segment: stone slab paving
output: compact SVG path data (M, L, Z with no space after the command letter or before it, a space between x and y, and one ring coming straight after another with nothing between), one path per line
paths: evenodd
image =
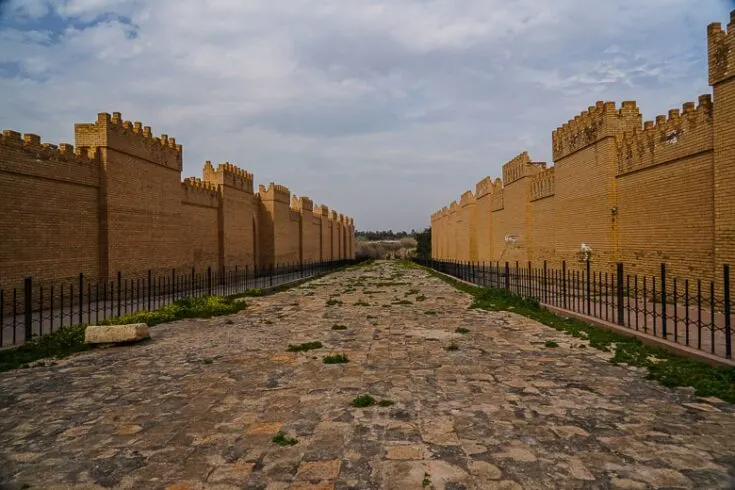
M646 379L641 371L607 363L608 354L580 346L584 343L518 315L467 309L471 298L421 271L385 262L365 268L338 273L274 296L250 300L250 308L236 315L205 320L189 320L151 328L152 340L144 344L92 351L50 365L0 374L0 488L263 489L517 489L666 488L727 489L735 483L735 407L713 400L698 400L687 390L671 390ZM350 400L363 392L396 404L354 409ZM304 353L287 353L287 345L320 340L324 348ZM324 365L322 355L345 352L349 363ZM299 443L282 447L271 441L279 430ZM545 340L557 341L559 348L544 348ZM459 326L470 330L465 336L454 332ZM332 330L334 324L346 325L347 330ZM342 304L325 305L330 297Z

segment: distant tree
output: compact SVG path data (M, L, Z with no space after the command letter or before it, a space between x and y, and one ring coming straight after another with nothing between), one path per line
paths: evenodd
M417 257L421 259L431 259L431 226L422 232L416 234L417 247L416 252Z

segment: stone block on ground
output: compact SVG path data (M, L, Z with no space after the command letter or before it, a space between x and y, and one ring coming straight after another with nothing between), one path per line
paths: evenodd
M136 324L97 326L88 326L85 330L85 343L92 344L106 344L135 342L150 338L148 326L144 323L138 323Z

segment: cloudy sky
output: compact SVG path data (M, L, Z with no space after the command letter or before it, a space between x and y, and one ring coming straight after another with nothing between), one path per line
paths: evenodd
M430 213L450 202L485 176L499 176L502 164L525 149L537 161L551 160L551 130L598 100L637 100L646 120L709 91L706 69L706 25L711 22L727 23L732 2L722 0L84 0L5 0L0 23L0 127L41 134L44 142L73 142L73 122L93 122L98 112L122 112L124 118L151 125L155 134L167 133L184 146L184 176L200 176L203 161L232 162L254 173L257 183L276 182L354 218L358 229L419 229L428 225Z

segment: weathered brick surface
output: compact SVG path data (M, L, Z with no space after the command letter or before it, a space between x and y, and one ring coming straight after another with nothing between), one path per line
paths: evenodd
M708 31L709 79L714 91L713 123L714 127L714 184L715 244L715 270L719 285L724 264L735 264L735 200L733 196L735 192L735 11L733 11L725 33L719 23L710 24Z
M670 274L680 278L715 279L720 288L723 264L735 264L735 143L735 14L734 10L726 33L717 22L708 27L709 80L715 96L701 95L697 104L691 102L644 123L635 102L626 100L618 109L613 102L598 102L552 133L554 167L549 169L534 163L523 153L503 166L503 181L494 185L488 198L487 185L478 185L474 198L477 203L476 224L470 237L453 228L452 207L432 215L434 256L441 259L468 260L464 250L477 243L477 260L550 262L553 266L565 259L570 267L581 265L579 252L582 242L592 247L592 261L598 270L623 261L629 274L659 274L661 262L668 264ZM491 212L488 220L483 213L488 201Z
M0 210L0 288L20 287L25 276L44 281L74 278L81 272L89 279L112 277L120 270L128 277L173 268L239 266L259 266L354 257L354 221L335 212L331 216L290 208L290 192L284 186L272 185L254 194L253 175L229 163L213 166L209 161L205 164L202 178L181 179L183 148L165 134L154 138L149 127L123 120L121 114L100 113L95 123L75 124L76 151L71 145L43 145L37 135L5 131L0 138Z
M0 221L0 288L19 286L26 275L43 281L58 278L72 278L81 273L97 276L99 264L99 165L96 153L88 157L86 150L75 149L70 145L42 145L36 135L27 134L24 138L14 131L5 131L0 138Z

